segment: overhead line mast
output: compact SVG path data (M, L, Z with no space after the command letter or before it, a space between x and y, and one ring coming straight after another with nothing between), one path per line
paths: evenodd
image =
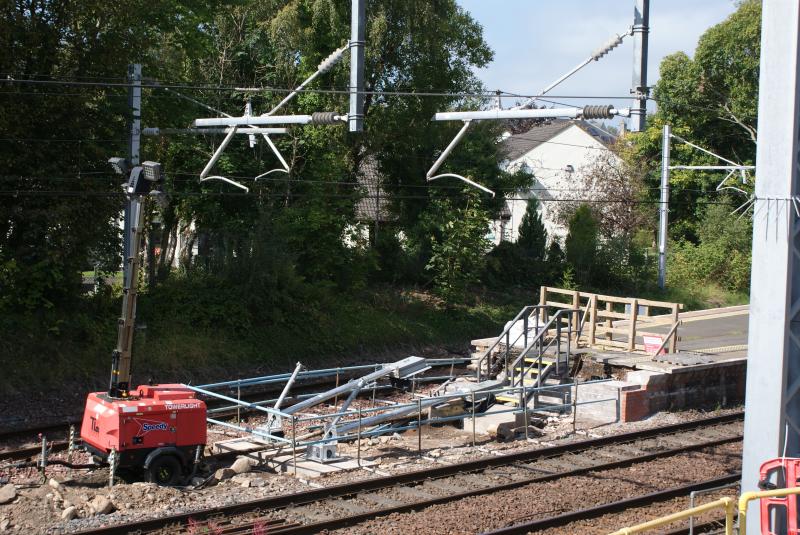
M631 108L631 123L630 130L635 132L644 131L646 123L646 105L649 94L647 83L648 45L649 27L649 0L636 0L634 15L634 23L632 30L634 41L633 75L631 92L634 96Z

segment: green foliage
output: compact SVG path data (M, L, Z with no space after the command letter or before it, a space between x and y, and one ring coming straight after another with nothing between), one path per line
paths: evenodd
M547 261L547 233L538 210L539 204L535 197L531 197L528 202L525 213L519 227L519 234L516 242L503 241L488 254L485 273L482 279L484 283L499 288L509 284L519 285L527 287L535 287L553 280L550 274L551 266ZM557 269L561 269L562 257L555 262Z
M228 184L195 180L221 136L144 138L141 158L162 162L173 203L156 217L152 207L147 209L149 243L160 242L158 255L151 246L139 310L139 324L148 324L148 336L138 335L136 344L153 370L181 370L192 366L262 366L266 358L294 360L297 353L340 352L401 342L450 340L496 324L500 312L454 306L471 300L478 283L499 286L550 283L644 291L652 275L652 259L645 255L647 240L634 235L646 217L609 210L599 223L586 206L575 211L563 252L557 240L549 244L534 198L529 204L516 244L502 243L487 256L487 222L502 208L503 198L490 199L447 178L428 185L425 172L460 126L429 121L435 111L478 108L486 103L447 95L482 90L475 72L493 59L480 27L455 0L375 0L368 8L365 134L355 136L336 126L301 127L274 139L292 171L253 183L251 178L279 165L265 142L251 149L242 135L229 145L213 172L248 182L250 195L236 195ZM17 354L47 355L53 382L60 373L104 377L119 305L106 285L94 296L83 295L81 273L90 270L117 272L121 258L119 178L108 169L107 158L126 154L129 108L123 87L8 85L0 106L0 160L11 195L0 196L0 322L3 364L12 369ZM349 2L326 0L239 0L235 2L138 0L64 2L21 0L0 6L0 71L15 77L121 81L128 63L142 62L145 78L237 87L295 87L349 39ZM743 163L752 162L757 74L759 3L746 0L735 15L703 36L694 59L679 55L666 58L656 93L660 108L648 131L636 137L630 164L656 182L661 125L670 121L677 133ZM726 214L704 207L717 175L674 173L671 284L717 283L737 292L746 289L749 255L742 223L720 224ZM500 124L476 122L441 169L470 177L494 190L516 193L530 184L530 174L498 169ZM149 89L144 94L143 121L146 126L180 127L209 112L172 91ZM286 92L182 89L187 95L233 115L249 100L257 114L271 109ZM357 221L355 206L363 192L356 180L373 164L391 201L391 221ZM295 98L281 110L287 114L346 109L347 98L339 94L307 92ZM380 285L431 285L450 307L446 315L429 304L374 288ZM350 84L347 56L309 87L340 88ZM711 163L684 148L674 148L675 163ZM625 184L610 181L605 169L598 180L618 196ZM443 95L433 98L386 95L391 92L421 93L433 89ZM18 379L35 380L35 371L18 370ZM638 182L625 197L639 200ZM370 245L356 231L370 228ZM184 244L183 256L176 259L178 236Z
M745 292L749 288L751 257L752 223L746 218L739 219L737 215L731 215L728 205L710 205L707 210L699 226L699 244L694 244L683 239L671 245L668 261L668 284L676 286L686 286L714 284L728 291Z
M12 85L0 97L0 126L4 139L0 144L0 165L3 170L4 190L18 190L19 196L0 195L0 279L4 282L0 305L33 312L42 307L73 307L82 291L80 272L98 265L106 270L119 263L120 236L115 220L122 206L122 196L104 194L119 191L119 178L112 173L106 162L109 156L125 154L127 101L124 89L88 86L68 88L42 85ZM112 79L120 83L129 62L142 62L147 76L181 78L187 56L203 53L208 34L197 30L199 22L210 17L210 2L122 0L112 3L91 1L73 2L23 0L0 5L0 71L18 78ZM157 105L150 108L146 118L158 124L163 110ZM171 117L179 120L182 114L173 106Z
M578 285L575 279L575 273L573 268L571 265L567 265L563 272L561 279L559 282L559 287L569 290L574 290L578 289Z
M662 60L660 79L653 94L659 103L659 113L665 121L678 127L691 126L694 141L741 161L752 161L755 156L755 134L757 107L760 43L761 1L747 0L742 2L737 11L721 23L709 29L700 37L693 60L680 51Z
M466 202L465 207L457 207L450 199L444 198L435 202L437 208L432 227L436 232L431 236L432 254L426 268L433 276L434 290L449 304L464 301L469 285L477 282L485 260L485 255L490 243L486 237L489 220L487 211L481 207L478 193L474 190L465 190Z
M546 259L547 233L539 212L539 203L536 197L531 197L528 201L525 212L519 227L519 234L517 242L516 242L526 259L533 264L541 266Z
M656 114L652 117L645 132L632 137L636 146L635 158L649 169L648 182L651 199L657 200L659 177L663 125L670 124L675 134L725 157L743 164L753 164L755 160L756 121L759 75L761 2L754 0L745 0L728 19L709 29L700 37L693 60L681 51L665 57L660 66L661 75L653 93L658 105ZM704 213L704 201L717 201L719 197L715 189L724 176L718 172L703 172L691 170L673 170L671 174L670 235L676 240L684 239L697 243L697 226ZM700 165L719 164L718 160L675 140L672 144L672 165ZM741 189L752 189L752 179L749 184L737 184Z
M648 290L652 286L656 276L655 266L656 257L647 255L647 248L641 239L624 235L605 240L599 248L595 267L593 271L593 284L597 287L605 290L627 295L637 295Z
M296 302L299 310L276 322L237 303L241 294L233 293L223 280L177 277L168 285L142 294L139 325L147 325L147 329L136 332L133 381L171 381L200 382L265 373L279 373L291 370L298 358L311 368L329 367L333 363L350 363L362 358L374 361L377 355L386 355L387 360L432 344L458 348L477 333L494 334L519 307L519 303L484 302L474 306L443 310L415 292L380 287L358 294L315 292L313 308L303 301ZM29 401L39 395L50 399L55 388L82 392L107 386L108 361L116 336L117 302L100 296L81 300L68 317L54 311L41 320L0 314L0 364L6 372L0 390L7 401L18 395ZM22 356L44 359L47 365L20 365Z
M583 204L577 208L569 220L568 233L565 243L565 259L574 270L576 279L581 284L590 284L597 254L598 246L598 227L589 205Z

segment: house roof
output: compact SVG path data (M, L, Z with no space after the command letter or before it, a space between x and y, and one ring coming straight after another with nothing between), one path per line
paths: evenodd
M501 148L507 160L513 161L527 154L534 149L550 140L573 125L580 128L603 144L608 146L616 140L615 136L585 121L581 120L553 119L554 120L534 125L526 132L510 135L502 141Z

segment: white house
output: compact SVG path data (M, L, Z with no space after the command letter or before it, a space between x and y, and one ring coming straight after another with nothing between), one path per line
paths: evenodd
M550 240L556 238L563 242L567 232L566 227L557 220L555 211L557 199L574 199L574 193L584 182L584 174L600 154L611 153L609 146L616 140L614 135L585 121L558 119L535 125L525 132L517 134L506 133L501 142L505 158L501 165L503 169L513 172L522 168L532 173L534 177L530 190L511 196L506 202L506 207L501 211L500 218L492 223L490 238L496 245L503 241L517 241L519 234L519 227L526 210L529 198L533 196L539 199L540 213Z

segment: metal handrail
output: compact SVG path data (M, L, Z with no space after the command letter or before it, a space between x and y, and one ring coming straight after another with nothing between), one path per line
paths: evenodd
M546 350L549 349L554 342L557 344L556 357L556 371L559 372L561 362L561 348L560 348L562 332L561 321L562 314L567 316L571 321L571 314L580 314L580 309L559 309L541 329L530 343L520 354L511 365L510 374L511 380L510 384L515 387L517 382L516 373L516 369L519 365L522 369L520 376L520 385L524 379L525 375L535 364L540 372L537 378L537 386L541 386L542 370L542 358ZM538 346L539 349L536 361L531 363L527 368L524 365L524 360L532 349ZM572 334L572 322L569 320L567 331L567 362L569 358L570 348L570 342ZM555 324L556 335L544 346L543 339L551 328L551 324ZM577 331L579 336L582 327L579 323ZM509 370L507 370L507 378L509 374Z
M494 343L490 346L478 360L476 364L476 375L479 382L483 379L482 370L484 361L486 361L486 375L488 378L491 374L491 362L490 355L505 338L506 346L506 364L507 366L508 353L513 344L516 344L523 336L527 347L528 327L529 318L536 313L536 327L538 332L538 313L540 309L546 311L547 305L527 305L513 318L509 324L496 339ZM510 331L522 317L523 321L523 326L522 333L516 337L512 344L510 340ZM530 312L527 316L523 317L529 310Z

